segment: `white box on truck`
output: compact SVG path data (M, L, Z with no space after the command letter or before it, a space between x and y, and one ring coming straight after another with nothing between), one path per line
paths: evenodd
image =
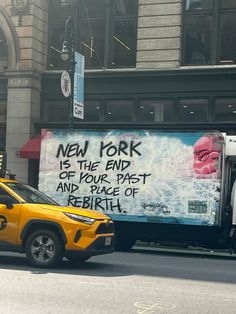
M42 134L39 181L39 189L45 192L63 205L69 205L98 210L110 215L115 222L118 235L130 234L122 239L128 242L128 238L151 240L158 240L158 230L162 237L169 237L170 232L169 227L176 225L172 232L177 232L176 240L182 231L186 242L190 231L194 233L197 227L201 227L200 233L208 227L222 227L222 214L223 192L222 185L224 174L224 159L225 141L223 135L217 131L209 132L162 132L154 130L117 130L43 130ZM176 226L187 226L184 230Z

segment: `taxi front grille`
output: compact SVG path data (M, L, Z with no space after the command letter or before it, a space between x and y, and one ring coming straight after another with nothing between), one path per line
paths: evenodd
M106 222L108 223L104 223L100 224L96 231L96 234L104 234L113 233L114 231L114 223L110 222Z

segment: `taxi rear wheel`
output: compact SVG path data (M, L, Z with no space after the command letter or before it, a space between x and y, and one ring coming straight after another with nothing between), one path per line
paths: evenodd
M62 259L63 254L63 250L61 242L55 232L45 229L37 230L31 234L26 241L25 248L26 255L29 262L31 266L40 267L44 268L51 267L59 263Z

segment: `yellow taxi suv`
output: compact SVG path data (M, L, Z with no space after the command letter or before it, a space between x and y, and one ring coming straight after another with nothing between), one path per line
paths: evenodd
M92 256L114 252L113 245L114 230L113 223L109 217L96 211L73 207L62 207L53 200L44 194L26 184L17 181L0 178L0 250L25 253L30 265L37 267L52 267L61 261L63 257L81 262L87 260Z

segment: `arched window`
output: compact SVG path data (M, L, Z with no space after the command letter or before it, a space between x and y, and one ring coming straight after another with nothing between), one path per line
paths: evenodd
M2 70L6 68L7 68L8 62L8 53L6 41L4 37L3 33L0 28L0 70Z

